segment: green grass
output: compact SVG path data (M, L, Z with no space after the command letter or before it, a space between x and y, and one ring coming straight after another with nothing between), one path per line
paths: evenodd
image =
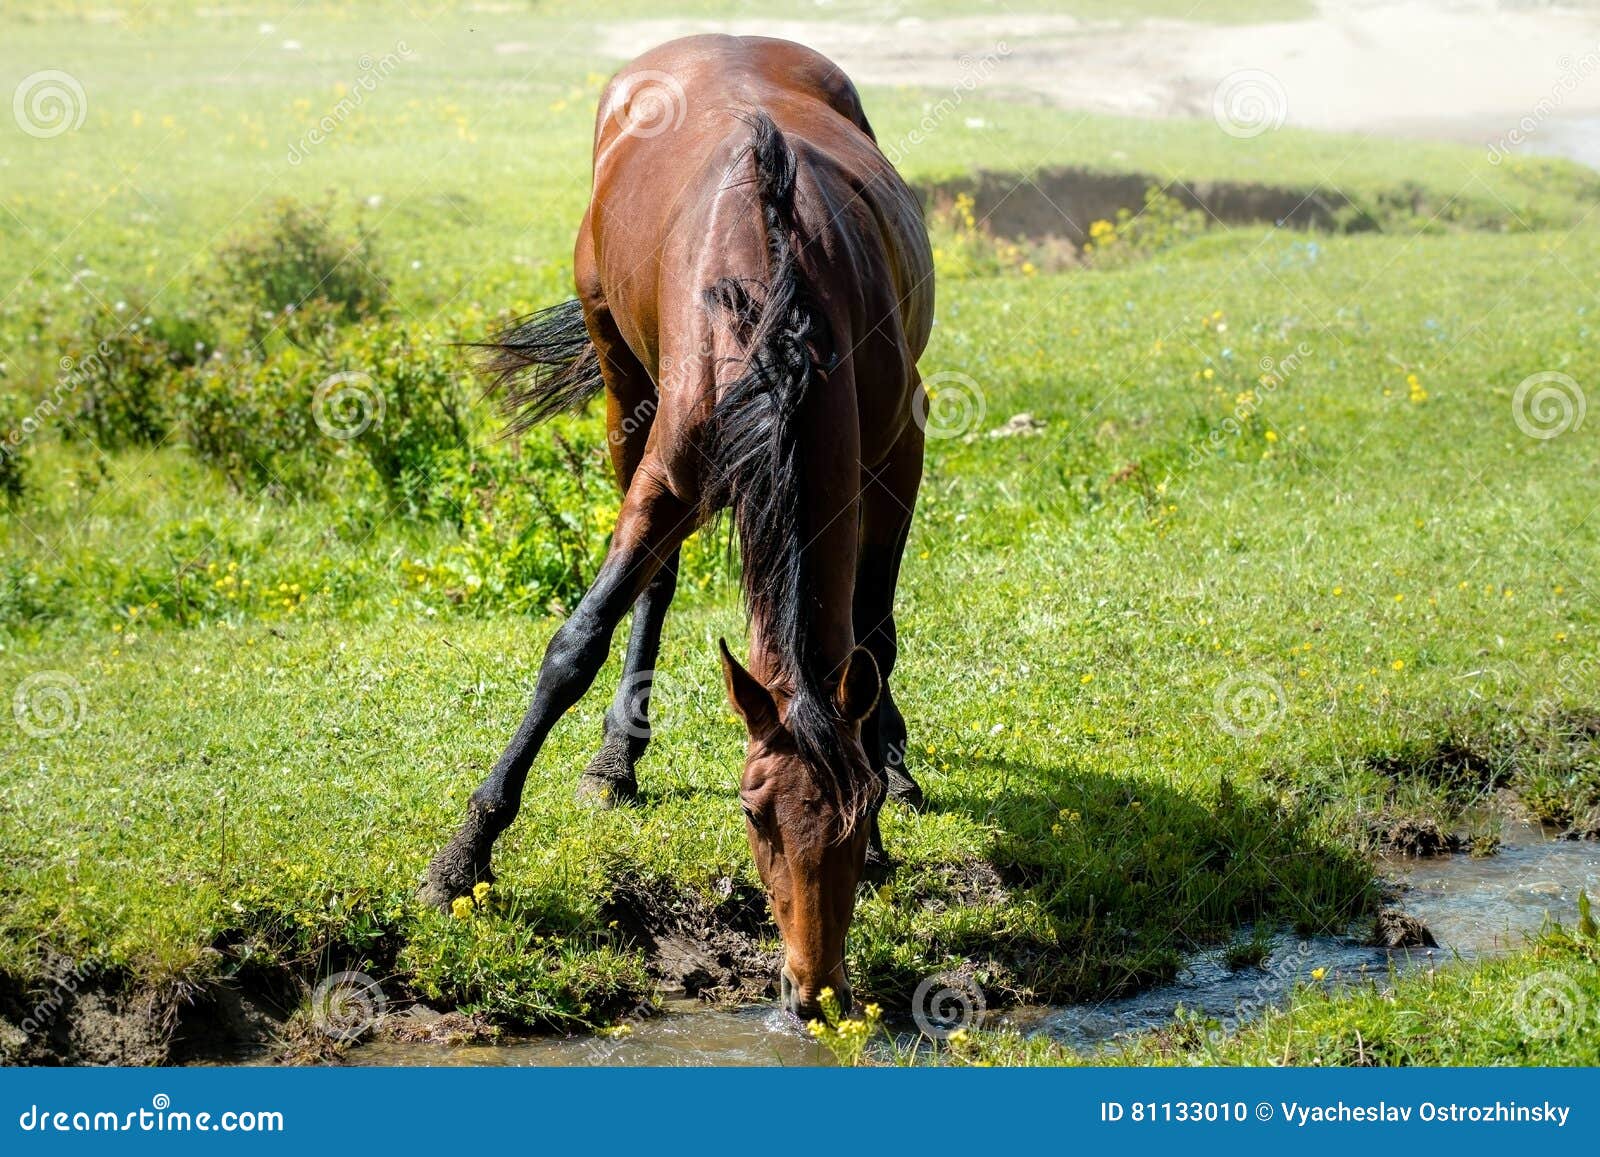
M1244 923L1338 932L1377 900L1367 853L1385 822L1405 814L1450 820L1491 788L1507 783L1549 819L1582 824L1600 803L1600 765L1579 717L1596 706L1594 569L1600 549L1593 422L1546 441L1525 436L1512 415L1517 383L1546 370L1592 382L1599 234L1581 225L1594 175L1551 163L1489 170L1468 151L1285 133L1238 143L1209 126L1083 118L983 99L991 133L949 128L907 162L913 174L1068 163L1396 192L1411 182L1505 226L1471 233L1396 216L1388 233L1327 238L1222 227L1120 270L946 280L925 371L966 374L984 411L962 432L980 434L1024 410L1047 422L1041 437L934 441L901 593L897 688L931 811L885 820L897 878L861 904L850 953L857 986L889 1004L934 970L972 960L992 990L1059 1000L1132 988L1170 974L1182 949L1228 942ZM0 730L0 975L13 991L37 981L54 953L99 963L137 988L369 965L398 990L536 1025L598 1020L649 990L641 959L603 917L615 883L638 876L716 895L721 880L754 884L734 794L742 737L721 698L713 642L743 625L719 542L697 542L662 651L664 720L641 772L645 807L595 816L571 803L572 781L595 745L614 662L539 758L486 911L457 921L415 907L414 882L519 717L555 619L452 596L461 530L392 514L365 489L296 500L232 489L179 444L100 455L53 427L29 445L31 491L0 515L0 691L57 671L82 688L82 726L48 738ZM333 102L360 51L382 53L408 32L375 17L318 14L304 54L246 56L261 18L238 9L207 23L166 17L129 29L48 19L4 24L6 75L48 65L79 71L91 95L86 128L51 141L1 135L0 277L16 283L0 307L5 389L36 401L85 301L70 273L107 304L142 287L179 301L207 283L215 242L255 222L276 193L380 200L364 211L395 278L398 323L414 331L481 333L496 310L544 304L565 293L569 242L583 203L592 104L602 78L559 18L475 12L472 34L445 12L373 103L298 167L282 151ZM873 91L868 108L885 137L914 122L929 94ZM229 572L295 599L178 597ZM1258 733L1225 707L1240 686L1276 704ZM572 513L591 550L604 541L603 493ZM601 426L591 415L556 431L597 458ZM1537 955L1484 973L1502 992ZM529 39L530 54L496 58L484 44Z
M476 300L523 305L550 297L563 287L573 229L586 199L594 100L616 62L596 57L587 13L533 18L526 12L423 6L416 17L317 7L278 16L222 6L206 18L131 24L7 18L0 73L16 81L40 68L65 69L83 85L86 105L82 129L41 141L11 130L0 136L0 284L21 283L0 301L0 314L71 295L70 282L108 303L131 286L180 293L209 266L208 251L284 193L314 201L336 188L348 214L360 204L389 240L398 295L424 321L445 305ZM1286 130L1244 141L1227 137L1210 121L1155 121L1081 114L1004 100L1004 62L989 85L979 85L919 146L902 148L906 174L919 181L958 175L978 166L1030 175L1041 167L1075 165L1192 181L1259 181L1294 188L1336 187L1392 228L1423 224L1523 229L1571 223L1600 197L1596 175L1574 164L1535 157L1492 166L1478 149ZM901 142L948 92L876 88L866 93L874 124L884 142ZM363 78L362 55L377 63L393 53L397 63L352 115L297 165L287 155Z
M947 1061L996 1065L1130 1064L1135 1065L1493 1066L1500 1065L1594 1066L1600 1063L1600 1036L1595 1033L1595 1010L1600 997L1600 945L1593 934L1557 928L1538 936L1518 955L1468 964L1458 962L1344 985L1306 980L1283 1009L1271 1009L1233 1034L1194 1014L1180 1015L1170 1027L1135 1037L1092 1055L1074 1054L1039 1036L1024 1038L1012 1033L972 1032L944 1055Z
M929 368L960 368L984 387L991 425L1025 406L1050 424L1040 439L936 443L901 598L905 654L897 678L932 813L890 816L885 835L903 866L893 887L862 905L851 957L865 990L892 997L953 960L994 958L998 980L1062 999L1147 982L1170 972L1180 949L1221 939L1246 920L1337 930L1373 901L1360 850L1396 808L1447 817L1484 785L1406 775L1449 731L1535 717L1552 688L1570 709L1593 705L1593 680L1562 665L1592 639L1593 462L1581 431L1541 443L1516 431L1509 391L1537 365L1583 371L1583 305L1558 306L1575 270L1595 267L1593 237L1325 240L1309 269L1298 238L1226 237L1127 272L952 284ZM340 507L241 502L170 449L147 460L116 459L104 505L73 505L47 479L40 502L7 526L26 586L34 572L89 609L77 620L15 627L0 663L0 686L43 670L67 671L85 690L85 725L54 740L7 736L5 968L27 976L42 944L151 975L209 976L238 962L202 950L220 943L257 966L387 953L415 989L546 1024L602 1007L642 984L596 917L613 881L632 874L709 890L720 877L753 882L733 795L741 739L717 688L712 640L740 631L733 590L710 565L670 620L661 666L673 677L662 734L643 769L646 808L592 817L569 802L574 775L597 739L604 692L586 699L543 754L497 864L504 880L493 915L456 925L408 904L414 880L522 709L551 621L451 615L448 601L411 590L400 561L431 533L392 523L348 545L326 535ZM216 558L238 548L265 586L348 557L366 581L283 614L264 610L182 630L94 603L106 554L158 566L160 534L196 523L217 529ZM1223 452L1188 461L1269 357L1306 342L1314 351ZM1238 737L1217 723L1218 689L1241 675L1281 688L1283 716L1263 735ZM1515 761L1512 772L1551 776L1556 805L1575 812L1595 802L1592 764ZM1001 903L964 901L950 868L990 861L1008 886ZM1516 289L1483 328L1465 285L1487 300ZM1048 963L1025 975L1007 963L1032 952ZM1405 372L1427 384L1427 400L1411 402ZM530 950L564 963L529 970Z

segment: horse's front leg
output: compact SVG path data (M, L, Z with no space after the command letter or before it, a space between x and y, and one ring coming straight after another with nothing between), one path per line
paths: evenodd
M490 861L493 842L516 817L529 768L556 721L581 698L606 660L615 627L631 605L636 602L695 525L695 509L673 496L648 468L640 468L629 487L604 565L572 615L555 633L545 652L530 706L505 751L469 802L467 820L430 864L420 898L439 907L470 891L476 882L491 878Z
M862 535L854 596L853 614L856 642L871 652L878 666L882 687L876 708L862 725L862 740L867 756L884 781L885 798L894 799L920 811L924 804L923 792L905 765L907 738L905 721L893 698L892 681L898 655L898 638L894 613L895 594L921 476L923 445L922 431L912 422L878 473L865 485L862 495ZM867 864L869 875L881 877L891 865L883 846L876 809L871 818Z
M605 716L603 744L577 782L577 799L605 809L637 799L638 787L635 768L650 739L653 695L657 685L656 667L663 624L676 589L679 554L676 548L656 573L635 605L622 675L612 703Z

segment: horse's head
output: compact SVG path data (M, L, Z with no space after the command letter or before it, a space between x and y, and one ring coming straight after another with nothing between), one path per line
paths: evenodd
M830 987L846 1010L852 1001L844 963L845 940L866 855L872 796L878 789L861 748L860 725L875 706L881 688L878 668L870 653L859 646L850 653L828 711L827 726L837 729L830 743L853 767L815 767L792 730L793 700L774 694L735 660L724 643L721 648L728 698L747 726L748 748L739 792L750 845L785 946L781 983L784 1007L804 1019L818 1015L821 990ZM856 778L855 793L838 788Z

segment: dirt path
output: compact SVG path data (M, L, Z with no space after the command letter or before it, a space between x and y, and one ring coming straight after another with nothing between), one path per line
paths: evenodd
M883 21L646 20L600 26L598 50L622 60L671 37L707 30L774 35L807 43L835 58L859 83L947 88L970 76L976 60L998 57L985 85L991 92L1089 110L1152 117L1210 117L1221 84L1234 101L1265 101L1282 123L1300 127L1446 139L1486 145L1501 142L1522 124L1532 150L1561 152L1600 167L1600 3L1578 0L1582 7L1536 7L1526 0L1324 0L1316 17L1302 21L1230 27L1165 21L1086 23L1064 16L993 14L971 18L929 19L889 16Z

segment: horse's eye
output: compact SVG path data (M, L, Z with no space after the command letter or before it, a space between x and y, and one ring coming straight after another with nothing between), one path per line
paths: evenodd
M759 830L763 827L759 814L752 808L748 805L741 803L741 809L747 821L754 827Z

